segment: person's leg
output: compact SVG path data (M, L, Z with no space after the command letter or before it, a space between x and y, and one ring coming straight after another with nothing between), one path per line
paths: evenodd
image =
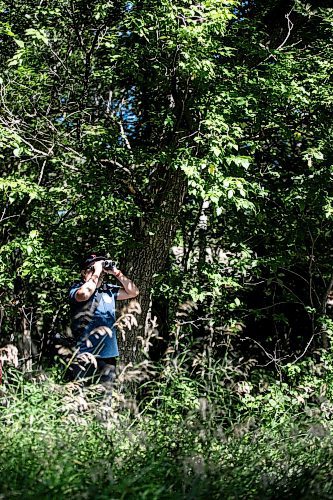
M78 353L71 361L68 365L66 369L66 374L65 376L68 381L80 381L85 383L83 384L89 384L93 382L96 376L98 369L98 365L95 356L89 353Z
M116 366L117 362L117 358L113 357L108 357L110 358L100 358L98 359L104 362L104 363L109 364L115 366Z
M98 358L97 360L99 372L101 376L100 377L100 381L101 383L108 382L113 383L116 377L116 358Z

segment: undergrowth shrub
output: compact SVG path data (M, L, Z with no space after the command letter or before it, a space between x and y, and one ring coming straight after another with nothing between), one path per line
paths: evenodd
M24 375L13 369L6 371L4 382L0 389L0 492L3 498L125 498L180 498L247 498L332 498L333 482L331 471L333 465L332 426L332 360L327 353L318 355L317 361L307 360L281 368L277 375L251 366L240 365L235 356L219 360L207 359L198 366L187 352L186 356L173 356L151 370L152 375L139 383L136 400L129 398L124 389L125 380L120 380L111 397L98 385L84 387L74 383L63 383L57 371Z

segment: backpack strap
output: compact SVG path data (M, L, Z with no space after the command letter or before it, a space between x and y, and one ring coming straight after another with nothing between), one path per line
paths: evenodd
M103 292L98 290L93 301L92 302L90 307L83 316L81 320L80 324L78 328L78 332L77 337L81 336L81 335L86 328L92 320L94 316L96 310L101 300Z

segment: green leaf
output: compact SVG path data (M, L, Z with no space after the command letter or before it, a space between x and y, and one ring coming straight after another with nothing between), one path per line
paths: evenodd
M315 159L322 160L324 159L324 156L322 152L318 151L313 151L313 156Z
M220 148L216 146L212 146L212 148L211 149L215 156L218 157L221 155L221 150Z
M24 41L17 39L14 40L19 47L24 48L25 46L25 45Z

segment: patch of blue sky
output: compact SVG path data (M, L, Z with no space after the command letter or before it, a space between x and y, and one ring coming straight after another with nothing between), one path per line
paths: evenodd
M134 6L134 2L129 1L125 3L125 11L129 12L130 11L132 10Z
M65 118L62 114L62 116L57 117L54 119L56 123L61 125L65 120Z
M135 87L131 87L128 91L127 98L122 103L119 101L113 103L113 107L118 110L115 113L117 117L121 118L125 131L131 135L134 135L136 130L136 125L138 121L138 116L136 115L135 106L136 97L135 92Z

